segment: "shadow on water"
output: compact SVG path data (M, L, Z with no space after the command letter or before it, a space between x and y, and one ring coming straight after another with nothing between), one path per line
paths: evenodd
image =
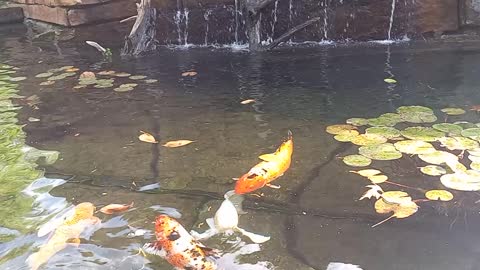
M327 125L344 122L349 117L373 117L405 105L423 105L438 109L450 106L467 108L480 102L480 94L477 90L477 64L480 57L476 43L449 44L405 43L386 46L375 44L283 48L275 52L255 54L224 49L163 49L154 56L137 59L103 59L87 45L67 41L64 33L39 35L36 30L20 28L14 30L0 28L0 55L5 62L19 69L2 68L0 90L0 105L8 107L0 113L1 202L0 252L2 269L25 269L25 259L40 248L49 236L37 236L43 227L52 227L79 203L90 202L99 207L112 203L135 203L132 210L113 216L96 213L103 225L91 234L82 235L79 247L68 246L50 259L44 269L172 269L165 261L155 257L138 255L138 248L153 238L153 219L161 212L178 218L187 229L206 230L205 219L212 217L228 190L232 190L235 182L232 178L240 176L255 164L259 155L273 152L289 130L294 132L295 148L291 169L276 182L283 187L279 190L265 189L246 197L239 225L246 230L271 236L271 240L258 246L235 239L215 238L205 241L207 245L227 251L223 259L230 263L237 260L249 267L271 264L277 269L326 269L329 262L337 261L356 264L368 270L384 269L473 270L478 266L478 206L469 203L477 194L472 193L467 202L438 206L423 204L419 212L406 220L393 220L376 228L370 227L385 217L375 213L371 202L357 201L366 186L338 158L354 152L349 145L336 142L324 132ZM72 88L78 84L77 76L58 80L52 85L39 85L46 80L34 76L50 69L70 65L97 73L107 69L159 80L153 83L135 82L139 85L132 91L116 92L109 88ZM390 175L415 183L424 183L428 180L410 170L420 165L409 158L396 162L375 164ZM161 146L165 141L187 139L196 141L186 147L168 148ZM141 130L153 134L161 143L151 145L137 140ZM49 162L38 169L36 159L46 155ZM10 82L7 76L26 76L24 81ZM181 73L193 70L199 73L195 77L183 77ZM56 163L54 153L35 149L50 149L61 153ZM392 85L384 82L384 78L393 78L399 83ZM254 104L239 104L244 99L256 99ZM478 122L478 115L470 114L468 121ZM115 87L129 79L115 78ZM36 105L25 98L35 96Z

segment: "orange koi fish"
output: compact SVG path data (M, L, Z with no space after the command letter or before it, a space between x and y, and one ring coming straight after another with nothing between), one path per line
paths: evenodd
M216 264L208 257L215 254L214 250L206 247L202 244L194 239L185 229L181 224L174 219L166 215L161 215L156 218L155 229L156 241L152 243L148 243L143 246L143 250L148 253L160 256L165 259L178 270L213 270L217 269Z
M251 192L263 187L268 186L274 188L280 188L269 183L273 181L284 174L289 169L291 162L291 158L293 151L293 137L291 131L289 131L287 140L282 143L275 153L261 155L259 158L263 160L252 168L245 174L238 179L235 188L235 193L239 194L243 194Z
M64 249L68 244L72 244L78 247L80 243L79 235L89 226L100 223L100 219L94 216L95 206L91 203L86 202L78 204L75 208L72 215L66 219L61 225L56 228L54 232L48 240L47 243L41 246L38 252L31 254L26 261L32 270L36 270L58 252Z

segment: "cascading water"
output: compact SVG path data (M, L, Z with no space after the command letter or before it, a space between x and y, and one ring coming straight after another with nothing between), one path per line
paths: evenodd
M204 17L206 25L205 35L204 42L206 46L208 45L208 41L209 27L209 19L212 12L212 9L211 11L210 9L205 12Z
M278 5L278 1L280 0L276 0L274 6L274 8L272 12L273 18L273 20L271 24L271 35L268 37L267 42L268 44L272 42L275 34L275 26L277 22L277 17Z
M325 0L325 1L322 5L324 9L324 16L323 33L324 34L323 39L324 41L328 40L328 1L330 0Z
M394 20L394 16L396 0L392 0L391 10L390 19L389 27L388 32L388 40L392 40L391 37L391 33Z
M174 22L176 26L177 30L178 38L178 44L181 45L188 45L188 32L189 14L189 10L186 8L179 8L176 13L174 17ZM183 31L182 29L183 26Z
M238 36L239 22L239 13L238 0L235 0L235 15L234 13L235 19L235 43L233 44L238 44L239 42Z

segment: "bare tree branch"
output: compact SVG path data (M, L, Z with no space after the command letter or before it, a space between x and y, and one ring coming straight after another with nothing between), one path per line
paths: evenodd
M140 4L137 4L137 10L138 14L135 22L130 33L126 38L125 43L122 54L127 55L139 55L145 52L155 50L157 47L158 42L155 38L156 32L156 24L157 14L156 9L151 7L151 0L141 0Z
M318 17L315 17L303 23L292 28L286 32L281 36L273 41L268 45L264 47L264 50L270 50L276 47L282 42L286 40L295 33L304 28L320 20L322 18Z

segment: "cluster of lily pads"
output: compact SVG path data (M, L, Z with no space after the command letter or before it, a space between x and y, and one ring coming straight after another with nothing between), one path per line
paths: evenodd
M101 71L95 74L94 72L86 71L79 75L76 73L80 71L80 69L73 66L65 66L59 68L51 69L46 72L38 74L34 77L47 79L39 84L43 86L52 85L57 81L70 77L78 76L77 85L72 88L79 89L90 87L103 89L104 88L114 88L113 90L117 92L123 92L132 91L137 86L139 81L148 84L157 82L157 79L147 79L147 76L141 75L134 75L124 72L118 72L109 70ZM116 79L126 80L130 80L129 82L123 83L115 87L114 83Z
M351 171L368 179L373 184L367 186L368 190L360 199L376 197L375 209L379 213L394 213L391 217L404 218L414 214L418 208L417 202L424 200L437 200L448 201L453 199L453 194L446 189L461 191L480 191L480 123L472 123L464 121L447 122L449 116L466 114L465 110L461 108L445 108L441 110L445 115L445 122L439 123L438 119L433 110L423 106L402 106L397 109L396 113L386 113L374 118L349 118L345 124L331 125L326 128L327 133L331 133L338 142L349 142L359 146L357 154L350 155L343 157L343 163L353 167L366 167L371 165L373 161L387 161L400 159L405 155L421 160L425 165L418 168L423 174L434 177L438 177L445 190L432 190L425 192L425 198L414 200L404 191L384 191L378 184L387 183L402 186L401 184L388 181L388 177L378 170L370 168L357 171Z

